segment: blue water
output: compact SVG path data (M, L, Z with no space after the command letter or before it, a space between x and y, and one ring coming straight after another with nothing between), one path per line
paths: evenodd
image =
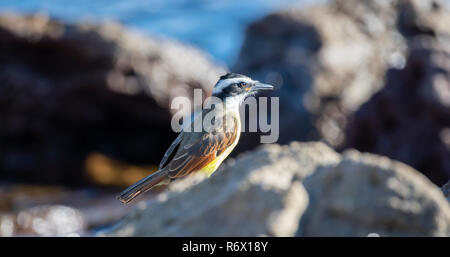
M245 29L249 23L258 19L273 11L291 8L300 8L318 1L308 0L169 0L75 0L71 1L63 0L0 0L0 12L9 11L24 13L40 12L65 21L74 22L81 20L87 20L95 22L100 22L106 20L115 20L149 35L173 38L177 40L197 47L209 53L216 62L229 66L233 64L237 56L244 37Z

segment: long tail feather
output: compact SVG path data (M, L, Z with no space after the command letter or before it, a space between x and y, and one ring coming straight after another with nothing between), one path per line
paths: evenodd
M138 196L145 192L149 190L153 187L167 179L167 175L165 171L166 170L160 170L142 179L129 187L123 191L121 193L118 197L119 200L123 203L128 203Z

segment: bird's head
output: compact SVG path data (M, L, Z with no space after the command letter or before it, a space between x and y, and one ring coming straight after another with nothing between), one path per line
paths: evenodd
M256 80L252 80L251 78L244 75L239 74L235 73L228 73L225 75L221 76L219 80L216 84L213 89L212 96L220 98L223 101L234 101L241 102L248 96L253 95L260 91L265 90L272 90L274 87L271 85L262 83Z

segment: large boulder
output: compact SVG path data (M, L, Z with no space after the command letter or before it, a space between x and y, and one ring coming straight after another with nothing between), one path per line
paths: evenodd
M99 152L130 163L145 164L157 164L175 135L170 126L171 114L170 103L175 96L186 96L192 99L192 88L201 88L208 96L217 78L225 71L209 61L208 57L198 50L172 41L149 38L128 30L117 24L111 23L97 25L89 24L65 24L42 15L24 16L3 13L0 17L0 119L0 178L32 182L59 183L78 185L86 182L82 172L86 155L91 152Z
M139 203L136 209L111 229L101 234L111 236L261 236L265 235L274 236L293 236L297 228L298 221L308 204L308 197L300 181L304 177L313 172L318 164L336 164L339 160L339 155L331 149L320 143L293 143L289 146L269 145L259 148L253 152L244 154L235 161L230 161L210 178L203 181L201 174L179 181L175 181L167 192L154 201L144 202Z
M371 233L377 233L382 236L406 235L411 236L429 236L450 235L450 206L439 189L419 172L404 164L374 154L363 154L354 150L340 155L322 143L302 143L294 142L287 146L266 145L241 155L235 160L231 159L209 179L205 180L201 173L175 182L155 200L137 203L136 208L116 224L98 234L105 236L300 236L366 236Z
M354 114L347 128L345 148L355 148L359 150L385 155L408 164L424 173L427 177L440 186L447 182L450 178L450 49L447 41L442 41L429 37L421 37L411 42L410 51L405 68L399 69L392 69L388 71L384 88L376 94Z
M417 36L424 35L436 36L443 35L450 35L448 24L450 20L450 13L440 1L429 0L394 0L386 1L336 0L328 4L297 10L289 10L271 14L252 24L248 27L240 55L233 69L264 81L275 84L278 88L269 96L280 96L280 143L286 143L292 140L324 139L333 146L340 146L345 140L345 130L349 116L371 97L374 93L383 88L385 71L390 67L404 67L409 40ZM257 144L257 137L248 138L243 137L243 141L249 141L242 146L248 148Z
M304 184L310 198L308 209L302 217L297 235L302 236L366 236L370 235L389 236L450 236L450 206L437 187L419 172L404 164L384 157L352 150L344 153L341 161L338 165L321 167L312 175L304 180Z

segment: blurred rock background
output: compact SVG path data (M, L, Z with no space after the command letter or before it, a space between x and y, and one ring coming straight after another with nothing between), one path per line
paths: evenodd
M445 1L432 0L335 0L312 4L307 1L259 1L250 3L184 0L167 2L145 1L128 5L98 1L64 8L57 3L31 1L20 5L13 0L0 4L0 236L54 235L197 236L317 236L340 235L363 236L372 233L389 236L450 236L450 208L447 200L450 175L450 30L450 12ZM114 197L120 190L155 170L161 157L176 135L171 129L171 100L178 96L193 97L192 90L199 87L207 96L220 75L228 71L239 72L276 86L276 90L265 96L280 96L280 137L277 144L259 147L259 133L244 133L233 155L220 171L206 182L198 175L149 193L137 205L123 206ZM292 141L319 141L323 143L301 143ZM181 215L192 209L197 210L190 215ZM208 229L223 226L219 231Z
M279 90L271 92L271 96L280 96L280 144L294 140L323 140L339 150L350 148L381 154L407 163L423 172L434 182L441 185L450 179L448 128L450 89L447 45L450 31L447 25L450 21L450 13L441 1L376 1L344 0L333 1L326 5L297 10L284 11L272 14L252 24L247 28L245 41L240 51L240 55L233 69L277 85ZM258 135L253 135L248 141L250 146L240 145L250 148L257 144Z

